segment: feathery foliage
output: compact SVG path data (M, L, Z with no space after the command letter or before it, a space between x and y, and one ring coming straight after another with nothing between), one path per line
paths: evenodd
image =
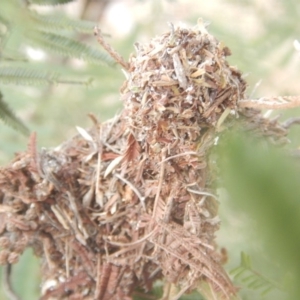
M230 274L235 277L234 278L236 281L241 282L245 285L250 289L256 290L260 290L262 296L266 295L270 290L275 289L279 289L279 284L276 284L266 277L260 274L253 269L251 260L250 256L245 253L246 252L241 252L241 259L240 266L237 267L230 271Z
M60 74L56 72L36 70L33 68L9 67L0 67L0 81L2 84L23 85L30 85L28 86L47 84L84 84L88 85L92 82L90 80L82 81L75 81L69 80L59 79Z
M33 0L22 4L18 1L12 0L1 3L0 18L0 92L2 84L35 85L60 83L69 84L89 84L92 80L72 79L66 79L58 72L54 72L51 70L35 68L28 57L24 53L24 49L29 46L57 53L63 57L70 57L97 64L105 63L110 66L114 66L114 61L106 52L94 47L89 46L84 43L70 37L75 32L79 32L91 34L95 25L91 22L77 20L73 20L61 14L57 15L55 13L44 15L36 11L30 4L41 5L55 5L68 3L73 1L61 0ZM5 101L1 97L0 108L1 112L0 119L4 120L14 128L25 132L24 127L20 126L20 120L15 117ZM21 67L19 62L25 62Z
M44 15L38 13L29 6L24 7L20 6L16 0L8 1L1 7L0 16L0 24L4 25L6 39L10 37L10 35L17 34L20 40L15 44L19 51L24 47L24 41L22 38L26 38L26 45L31 45L33 39L35 42L35 46L46 50L50 49L57 52L62 55L75 57L80 59L89 60L94 63L105 63L109 65L113 64L112 59L102 50L88 46L63 34L66 30L70 32L88 32L90 35L93 31L93 27L92 22L73 20L65 16L52 14ZM3 48L1 52L5 53L5 39L3 38L1 42ZM55 26L53 24L57 22Z
M67 17L64 15L60 13L52 14L44 14L42 15L37 13L31 10L30 14L32 19L36 21L39 29L44 30L42 31L57 32L61 30L70 31L72 32L75 31L83 33L91 34L92 31L95 25L95 23L89 21L72 19Z
M27 36L28 39L32 41L32 43L42 47L45 49L50 50L59 54L71 57L76 58L82 59L89 62L96 63L102 62L104 61L110 65L113 66L115 63L111 57L106 53L99 50L95 48L89 47L79 42L64 36L48 32L37 31Z
M19 131L26 135L30 132L29 131L25 124L16 116L12 110L4 100L3 94L0 91L0 119L2 119L6 124Z
M74 0L29 0L29 2L33 4L44 5L55 5L66 4L72 2L74 2Z

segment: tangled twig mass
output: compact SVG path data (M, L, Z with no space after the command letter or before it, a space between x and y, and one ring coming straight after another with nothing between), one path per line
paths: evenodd
M277 143L285 139L288 130L276 121L263 118L257 108L262 102L272 104L266 100L248 100L245 95L246 83L238 70L227 63L226 58L231 52L208 33L200 20L198 25L191 29L171 26L171 30L145 44L135 44L136 51L126 63L121 59L127 78L121 89L121 98L124 103L124 109L121 114L104 123L99 123L93 115L94 126L89 131L78 127L79 134L54 149L36 150L36 136L32 133L27 151L19 154L9 165L0 169L0 264L15 264L26 247L32 247L36 255L41 258L41 299L130 299L137 288L149 291L157 279L177 287L176 294L166 295L164 299L179 299L182 294L192 291L205 281L220 298L229 299L235 296L237 291L221 264L221 258L216 250L215 233L219 228L218 203L215 194L215 169L211 166L209 155L222 131L237 122L244 128L265 136ZM286 103L289 99L282 99L281 103Z

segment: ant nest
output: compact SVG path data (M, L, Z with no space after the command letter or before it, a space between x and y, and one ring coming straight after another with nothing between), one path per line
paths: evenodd
M26 247L32 247L41 260L42 278L40 299L131 299L137 289L151 292L154 281L163 280L165 287L165 299L178 299L185 293L207 284L223 298L228 299L236 295L236 290L221 264L222 257L216 252L215 233L219 228L218 203L215 194L214 180L216 175L208 156L221 131L239 117L238 121L246 128L283 139L287 132L278 124L261 117L257 110L239 107L239 101L243 101L246 84L238 70L228 65L226 58L231 52L208 33L201 21L192 29L171 26L171 30L145 44L136 44L136 53L131 56L128 63L123 63L127 78L121 89L121 98L124 102L124 111L119 115L104 123L99 123L93 115L94 127L88 131L78 127L79 135L52 150L36 151L36 135L31 136L27 152L19 154L10 165L0 170L0 264L14 264Z

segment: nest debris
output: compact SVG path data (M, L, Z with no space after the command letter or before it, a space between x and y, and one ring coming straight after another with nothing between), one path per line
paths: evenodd
M179 299L181 295L198 287L201 282L208 283L221 298L230 299L235 296L237 290L222 267L220 255L216 252L215 233L219 228L218 203L216 199L214 181L216 175L210 167L209 154L216 138L226 125L237 120L246 129L256 132L278 142L286 139L287 130L276 121L263 118L258 110L254 109L255 101L247 100L245 96L246 83L238 70L227 63L226 56L230 55L230 50L215 39L200 21L197 27L190 29L179 27L153 39L147 44L136 44L136 52L126 63L111 48L105 47L125 69L127 78L121 89L121 98L125 105L121 114L104 123L100 123L92 116L94 127L88 131L78 127L79 134L54 149L37 151L35 133L31 137L27 151L17 155L13 162L0 170L0 264L15 264L26 247L31 247L42 262L41 300L50 299L131 299L137 287L150 292L154 282L160 279L179 288L176 295L166 295L164 299ZM278 105L295 101L286 97L274 100ZM259 99L259 105L264 102L269 108L273 104L265 99ZM100 43L105 43L98 32Z

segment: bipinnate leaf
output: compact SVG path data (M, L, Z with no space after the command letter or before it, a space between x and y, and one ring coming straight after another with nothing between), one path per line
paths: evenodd
M0 119L2 119L5 123L18 131L22 132L23 134L28 135L29 131L25 124L17 117L8 105L7 102L5 102L3 98L3 95L0 91Z
M55 5L66 4L72 2L74 2L74 0L29 0L29 2L33 4L44 5Z
M32 86L50 84L59 84L57 83L66 84L70 84L87 85L91 84L91 80L82 81L78 80L68 80L59 78L60 74L55 72L38 70L28 66L24 67L16 67L11 65L6 67L0 67L0 83L5 84L24 85L28 85Z
M79 32L90 34L92 33L94 26L95 28L95 23L90 21L72 19L62 14L54 13L56 14L39 14L35 12L30 12L31 18L38 23L38 28L45 31L58 32L61 30L64 30L74 32L74 31Z
M230 273L234 278L236 281L241 282L248 288L254 290L259 290L261 295L265 294L273 289L280 289L279 285L274 282L273 282L253 269L251 260L250 256L245 253L246 252L241 252L241 257L240 266L237 267L230 271Z
M38 31L30 33L27 37L30 41L39 46L47 50L63 55L75 58L82 59L89 62L98 64L101 63L105 63L111 66L115 65L114 61L107 53L96 48L93 48L82 43L62 35L51 33L49 32Z

